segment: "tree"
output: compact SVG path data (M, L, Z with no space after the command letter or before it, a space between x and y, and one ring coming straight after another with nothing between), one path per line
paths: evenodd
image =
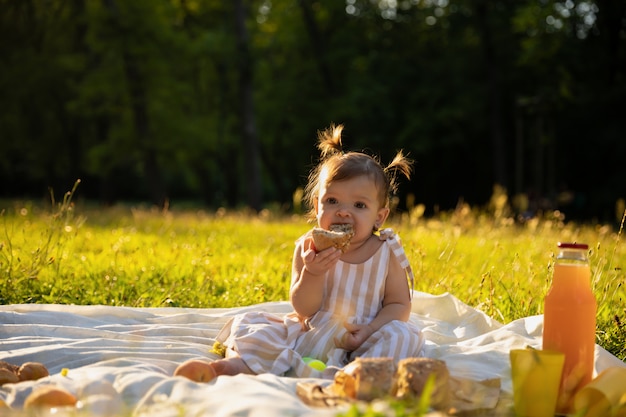
M423 0L418 1L320 0L179 0L122 2L114 0L31 1L0 0L0 37L0 87L4 93L0 106L0 195L47 195L47 188L66 189L79 177L83 180L80 191L87 198L99 198L104 202L129 199L164 205L166 201L193 200L212 206L247 206L257 210L273 202L287 205L317 159L316 133L333 122L345 124L344 141L347 150L366 150L387 162L401 147L416 160L416 179L400 188L434 210L454 207L460 199L476 205L488 201L495 182L506 186L510 194L535 190L549 209L560 208L583 215L612 212L626 174L618 157L626 151L623 137L626 58L624 43L625 4L607 0L525 1ZM575 204L559 198L575 194Z
M239 78L238 87L240 96L242 133L242 146L244 154L245 175L247 186L247 202L249 207L258 211L262 208L261 189L261 179L259 163L260 159L255 119L255 114L253 98L253 64L249 50L250 46L248 31L246 27L247 13L244 0L235 0L235 21L238 57L238 64Z

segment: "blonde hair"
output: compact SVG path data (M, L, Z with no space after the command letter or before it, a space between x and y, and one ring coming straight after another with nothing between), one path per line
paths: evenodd
M398 151L391 163L384 168L378 159L363 152L348 151L344 153L341 138L343 126L331 124L329 128L318 132L318 148L321 152L321 159L317 166L310 172L305 190L305 202L310 209L309 214L310 221L315 219L314 204L319 195L320 184L322 180L327 184L336 181L342 181L365 175L372 180L377 188L380 207L389 207L390 198L397 190L397 177L399 173L409 179L412 172L412 165L413 161L404 156L403 151Z

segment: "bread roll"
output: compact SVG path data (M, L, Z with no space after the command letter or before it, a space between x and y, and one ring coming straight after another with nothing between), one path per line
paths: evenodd
M37 380L50 375L46 367L42 364L37 362L26 362L20 366L18 372L18 376L20 381L33 380Z
M393 358L358 358L336 373L334 379L332 386L333 391L338 395L358 400L368 401L389 396L394 385L396 370Z
M16 374L16 373L8 369L0 368L0 386L6 384L19 382L19 378Z
M21 381L36 380L45 377L49 375L47 368L43 364L36 362L27 362L20 366L14 365L5 361L0 361L0 385L7 383L16 383Z
M312 235L314 242L315 248L318 252L324 250L333 246L339 249L344 253L347 249L354 234L353 226L349 224L334 224L330 226L330 230L327 230L317 227L312 230Z
M448 369L445 362L440 360L422 357L409 358L399 361L395 389L395 396L402 399L411 398L421 398L423 391L428 380L431 375L434 377L434 386L431 395L430 402L430 406L437 410L446 410L450 407L451 401L451 397L449 383L450 377Z
M45 407L49 408L54 407L72 407L76 405L77 399L73 394L63 388L50 385L45 385L34 389L27 397L24 404L24 408L28 409L36 407Z

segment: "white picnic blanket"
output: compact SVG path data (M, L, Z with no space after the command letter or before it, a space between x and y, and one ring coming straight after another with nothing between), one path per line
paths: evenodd
M221 326L233 315L251 310L283 314L291 311L288 302L272 302L243 307L221 309L145 308L32 304L0 306L0 359L18 365L28 361L41 362L49 369L51 376L40 380L4 385L0 391L0 399L15 410L21 409L25 399L34 387L44 384L57 384L77 395L85 415L179 416L334 416L338 410L306 406L296 394L296 385L303 380L266 374L255 376L248 375L222 376L209 383L200 384L172 375L176 367L185 360L193 358L215 358L209 351ZM480 380L500 377L503 391L511 392L509 350L529 345L541 349L542 316L527 317L504 325L462 302L451 294L434 295L416 292L413 301L413 310L410 320L423 329L427 341L425 351L426 356L445 360L452 376ZM596 350L596 372L614 366L626 366L623 362L597 345Z

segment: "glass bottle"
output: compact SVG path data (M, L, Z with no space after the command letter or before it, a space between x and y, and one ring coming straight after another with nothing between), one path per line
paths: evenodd
M543 349L559 351L565 353L565 361L561 380L559 398L557 405L557 413L565 414L572 411L573 394L592 380L594 367L595 341L597 303L591 287L591 277L588 256L588 245L584 244L558 242L558 253L554 266L552 284L545 298L544 305Z

